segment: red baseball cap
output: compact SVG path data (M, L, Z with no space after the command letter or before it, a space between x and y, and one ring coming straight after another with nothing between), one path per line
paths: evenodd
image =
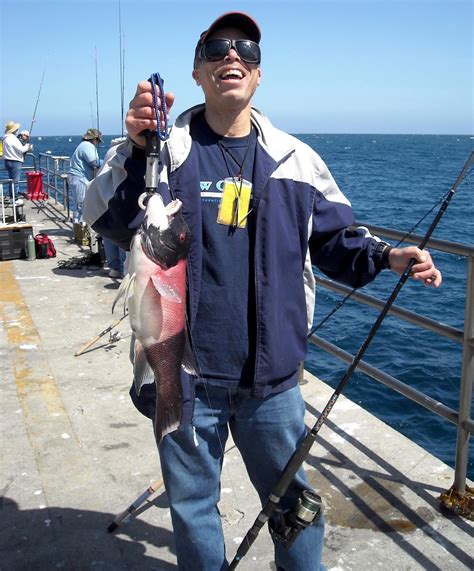
M211 34L219 28L228 27L235 27L240 29L246 33L252 41L259 43L261 38L261 32L255 20L247 14L242 12L226 12L215 20L208 29L201 33L198 43L198 45L202 45Z
M242 12L227 12L220 16L212 23L208 29L202 32L196 46L195 53L195 64L200 48L209 36L217 30L224 27L235 27L245 32L249 39L259 44L261 37L261 32L255 20L247 14Z

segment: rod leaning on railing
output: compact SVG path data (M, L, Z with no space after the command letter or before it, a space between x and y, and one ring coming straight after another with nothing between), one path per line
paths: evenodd
M229 565L229 569L235 569L254 543L262 527L269 520L299 468L303 464L318 433L332 409L343 389L360 363L362 358L388 312L395 301L401 289L409 277L416 260L412 258L400 278L350 365L342 377L332 395L322 411L314 425L302 441L289 460L280 477L258 515L252 526L248 531L238 547L234 558ZM447 194L418 248L424 249L443 215L456 191L474 160L474 151L469 157L453 185Z
M454 489L462 494L466 486L470 435L474 433L473 429L474 423L472 416L472 399L474 379L474 247L466 244L431 238L426 245L431 249L454 255L465 257L467 261L466 290L465 295L464 324L463 329L456 329L413 312L392 305L390 313L404 320L448 338L463 345L459 400L459 409L456 413L457 439L455 458L455 470ZM394 229L356 222L364 226L379 237L398 240L406 235L402 232ZM319 285L338 292L347 293L350 289L327 279L316 276L316 280ZM352 296L354 300L375 307L380 307L381 302L374 297L356 291ZM401 390L372 375L366 370L366 374L401 393L424 406L423 402L409 396L410 388L399 381L406 389ZM422 236L413 235L405 240L417 245L422 241ZM311 342L324 350L330 349L328 345L316 338ZM447 416L441 414L437 410L427 406L426 408L450 420ZM337 348L331 348L328 352L337 357ZM340 359L348 363L344 357Z

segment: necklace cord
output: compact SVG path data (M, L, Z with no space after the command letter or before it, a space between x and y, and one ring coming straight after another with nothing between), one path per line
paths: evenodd
M236 197L235 212L235 216L233 215L234 222L233 226L235 230L241 221L238 220L239 207L239 203L241 195L243 182L243 170L248 154L253 131L253 125L251 124L250 132L249 133L243 158L240 164L231 152L230 149L223 144L220 139L217 139L217 143L222 153L223 158L230 176L233 180L234 184ZM237 180L241 183L238 188L235 178L232 174L232 171L230 167L225 153L228 153L233 160L239 167L239 172L237 176ZM250 214L250 209L246 215Z

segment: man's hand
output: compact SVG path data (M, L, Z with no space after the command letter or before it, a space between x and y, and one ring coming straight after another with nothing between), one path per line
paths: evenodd
M393 248L388 257L388 261L392 270L401 275L406 268L410 260L413 258L417 261L413 266L410 274L413 279L423 281L426 286L440 287L442 280L441 272L437 270L428 251L420 249L414 246L410 246L403 248Z
M149 81L141 81L137 86L136 94L130 103L125 122L129 137L139 146L144 147L146 142L145 136L143 136L143 131L148 130L157 130L157 122L155 118L155 111L153 99L152 86ZM165 94L165 98L167 113L169 118L169 111L173 104L175 99L174 94L169 92ZM161 123L162 128L165 129L164 118L161 111L161 102L158 87L153 85L157 93L157 104L160 111Z

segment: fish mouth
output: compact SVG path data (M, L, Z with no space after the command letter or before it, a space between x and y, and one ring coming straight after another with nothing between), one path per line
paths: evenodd
M189 247L190 239L190 232L181 211L182 203L179 199L175 199L166 205L163 212L163 218L158 225L146 222L146 217L141 230L141 242L142 250L149 259L158 265L163 269L167 269L176 265L180 260L185 258Z
M176 216L182 206L182 202L178 199L176 199L172 201L165 207L165 212L169 220L172 216Z

